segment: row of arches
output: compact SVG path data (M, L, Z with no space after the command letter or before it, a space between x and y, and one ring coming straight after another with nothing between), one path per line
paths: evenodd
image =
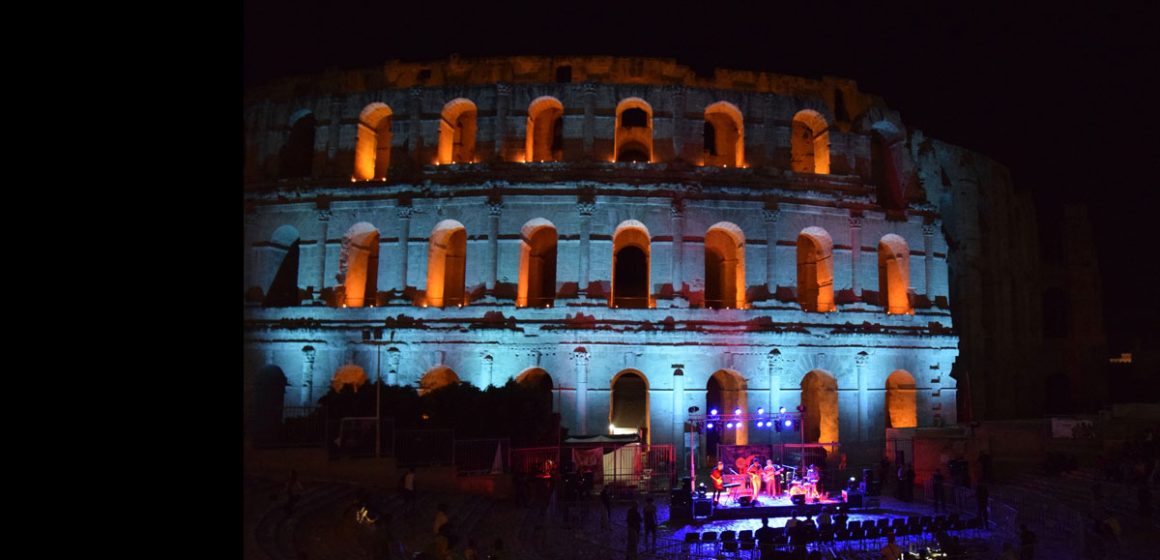
M737 309L746 307L745 233L735 223L719 222L707 230L704 239L704 307L715 309ZM615 308L652 308L651 277L651 236L647 227L637 220L626 220L617 227L612 237L612 277L609 304ZM466 288L467 230L462 223L449 218L438 223L429 235L425 305L440 307L467 305ZM544 307L554 304L557 288L557 249L559 236L556 226L545 218L534 218L521 227L519 268L516 301L518 307ZM799 233L796 244L797 300L804 311L835 312L832 238L824 228L808 226ZM378 283L379 231L366 221L353 225L343 237L337 277L344 287L344 305L351 308L373 305ZM909 248L905 239L894 233L881 237L877 247L880 304L889 314L913 314L910 298ZM282 226L275 231L268 246L277 263L275 274L267 285L263 303L267 306L297 306L298 233L292 226Z
M808 372L800 379L798 403L805 409L803 417L803 436L806 442L840 442L838 388L836 378L824 370L816 369ZM646 432L650 429L649 386L647 378L639 369L625 369L612 376L609 387L609 432L615 434ZM917 386L913 375L902 369L891 372L884 384L883 421L886 428L917 428ZM745 378L737 371L722 368L710 376L705 387L705 411L719 410L722 418L726 420L735 408L750 412L749 391ZM280 369L270 365L259 373L255 386L259 393L271 393L270 397L261 399L265 408L274 407L287 381ZM456 372L447 366L437 366L424 374L416 384L421 395L463 382ZM550 374L542 368L532 367L514 377L517 383L542 392L549 401L555 385ZM349 364L338 368L331 380L331 387L337 392L349 385L356 390L370 380L360 366ZM749 425L734 429L710 431L710 444L747 444L749 439ZM778 405L794 409L793 402L769 403L771 413Z
M352 178L356 180L381 180L386 178L390 164L393 110L385 103L375 102L366 106L359 115ZM707 105L703 113L703 165L745 167L745 134L743 115L737 106L724 100ZM614 135L614 162L653 162L653 108L648 102L638 97L630 97L617 103ZM478 161L476 146L478 107L467 98L458 98L446 103L441 112L436 164L470 163ZM563 104L556 97L542 96L532 101L528 108L524 154L524 162L560 161L563 157ZM791 126L791 148L792 170L796 172L826 174L830 173L828 124L824 116L812 109L804 109L794 115ZM290 121L290 136L284 148L281 168L283 177L301 177L310 175L314 149L316 120L310 111L301 111Z
M745 235L737 225L722 221L705 232L705 308L745 308ZM619 225L613 236L613 259L610 306L629 308L651 307L651 239L646 225L630 219ZM516 305L523 307L550 306L555 300L558 231L547 219L535 218L521 228L520 257ZM426 304L441 307L466 304L465 277L467 229L457 220L444 220L437 224L429 237ZM797 242L797 282L799 302L806 311L827 312L834 310L832 239L824 229L811 226L800 232ZM379 232L369 223L359 222L344 235L338 276L343 283L346 307L368 306L377 285ZM878 241L879 287L887 313L902 314L914 312L909 302L909 250L904 238L890 233ZM269 306L292 305L288 300L296 294L298 251L297 231L285 225L275 231L270 247L283 254L264 301Z

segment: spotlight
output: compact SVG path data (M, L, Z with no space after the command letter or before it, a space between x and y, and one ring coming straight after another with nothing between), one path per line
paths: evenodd
M764 409L763 407L759 407L757 410L757 414L760 415L764 414Z
M779 413L785 414L786 410L784 406L780 406L782 407L779 407Z
M734 427L734 423L733 422L729 422L726 424L726 428L731 429L735 428Z
M713 407L710 411L710 415L716 416L718 413L718 409L714 408Z
M757 425L758 428L760 428L764 426L764 422L759 420L756 425Z
M786 419L783 423L784 426L788 428L789 426L790 428L793 424L793 421L790 419Z
M741 415L742 411L742 409L738 407L734 411L735 415Z
M706 428L710 430L711 430L714 428L714 424L713 422L709 422L706 424Z

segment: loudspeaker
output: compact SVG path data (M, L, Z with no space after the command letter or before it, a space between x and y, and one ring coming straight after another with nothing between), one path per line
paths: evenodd
M670 507L676 509L685 508L691 504L692 496L688 487L682 487L671 491L670 502Z
M698 498L693 501L693 517L696 519L701 519L708 518L712 513L712 504L711 500Z
M799 494L791 496L791 502L795 505L805 505L806 499L804 494Z
M880 496L882 487L882 481L878 480L874 480L868 485L867 496Z
M859 508L863 507L863 495L859 493L848 493L846 497L847 498L846 502L848 507L853 508Z
M869 485L874 479L873 470L869 468L862 468L862 481Z

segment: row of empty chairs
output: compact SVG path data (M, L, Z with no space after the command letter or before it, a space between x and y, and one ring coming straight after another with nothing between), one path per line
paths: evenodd
M892 535L904 543L914 538L922 540L926 536L942 531L950 532L977 531L983 528L978 519L962 521L956 513L950 515L885 518L850 521L843 527L836 524L804 533L787 532L785 527L770 528L770 537L760 542L756 539L754 530L690 532L685 534L684 544L690 547L711 547L715 551L719 546L722 553L754 551L760 548L778 549L801 544L819 543L856 542L863 548L870 543L874 545ZM802 540L795 543L795 537Z

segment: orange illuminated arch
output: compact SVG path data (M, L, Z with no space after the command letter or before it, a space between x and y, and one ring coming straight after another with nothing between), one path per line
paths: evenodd
M345 298L342 303L348 307L361 307L375 304L377 293L377 279L379 264L379 231L372 225L366 222L360 222L353 225L343 237L339 263L339 275L343 280Z
M745 235L738 226L729 222L719 222L709 228L705 238L705 307L745 309Z
M797 280L798 300L804 310L815 312L828 312L836 310L833 291L833 278L832 239L824 229L811 226L802 230L797 239Z
M465 270L467 233L465 227L457 220L443 220L436 225L429 238L429 245L426 300L430 306L441 307L466 304L465 291Z
M878 269L880 297L883 306L888 314L913 314L914 312L909 300L909 251L907 243L902 237L895 234L887 234L880 241L877 248L878 256Z
M473 102L464 98L458 98L447 103L444 107L441 114L439 143L437 160L439 164L462 163L470 163L475 161L475 149L477 126L477 108Z
M558 161L562 159L563 151L563 119L564 109L562 103L556 98L549 96L544 96L536 99L529 105L527 125L526 148L526 161L530 162L549 161Z
M916 385L914 377L908 372L904 370L896 370L886 379L886 428L917 428Z
M336 392L341 392L344 386L350 386L356 391L368 382L368 378L364 370L359 366L351 364L347 364L338 368L332 377L331 382L332 389Z
M377 101L366 106L361 113L359 119L355 153L354 178L358 180L385 179L389 168L392 133L391 124L393 112L390 107Z
M420 396L447 387L457 385L461 382L459 377L451 368L444 366L437 366L426 373L420 378L418 392Z
M633 97L622 100L616 108L617 121L614 134L615 158L617 162L633 161L638 162L651 162L653 154L653 111L651 106L641 98Z
M651 425L648 380L641 371L633 369L626 369L615 375L611 381L609 424L611 434L628 434L643 433L642 442L647 444L650 439L650 429Z
M803 376L801 383L801 405L805 407L803 418L804 439L806 443L827 443L839 441L839 418L837 385L835 377L823 370L815 369Z
M711 375L706 385L706 412L717 409L721 420L720 425L715 428L718 443L744 445L748 443L748 422L744 420L740 422L739 426L733 429L726 428L725 424L736 418L735 410L741 408L743 416L749 414L747 394L747 384L743 376L737 371L722 368Z
M830 174L830 150L828 134L828 124L823 116L815 110L806 109L798 112L794 115L791 128L791 153L792 159L791 166L793 171L803 173Z
M744 163L744 126L741 111L734 105L727 102L721 101L708 106L704 111L706 144L704 148L706 165L717 166L729 166L742 167Z
M557 245L558 237L556 227L549 221L539 217L526 223L521 230L521 246L517 301L518 307L539 307L551 305L554 301L556 286Z
M613 234L613 269L611 303L612 307L635 308L651 308L650 236L647 228L641 222L634 220L626 220L619 225Z

